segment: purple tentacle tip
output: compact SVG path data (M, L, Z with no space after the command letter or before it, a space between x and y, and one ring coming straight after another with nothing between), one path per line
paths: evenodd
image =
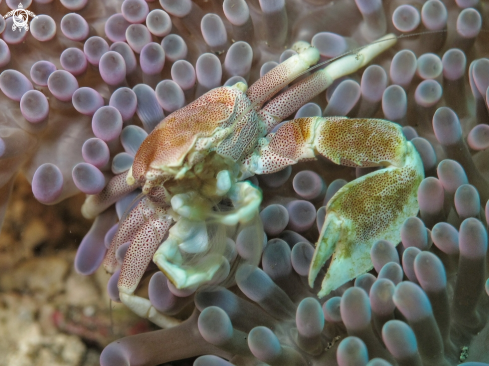
M15 101L20 101L23 95L28 91L33 89L33 85L27 78L27 77L18 71L10 69L3 71L0 75L0 88L5 95L9 98Z
M48 163L45 163L38 168L34 174L32 182L32 188L34 196L42 203L49 204L55 203L56 201L62 193L64 180L61 170L56 165Z
M82 147L82 154L83 158L86 162L95 166L100 169L101 169L109 162L110 158L110 152L108 147L106 143L102 140L98 138L91 138L86 140Z
M326 187L325 183L319 175L313 171L307 170L303 170L295 175L293 182L293 187L296 193L303 198L307 200L312 200L325 193Z
M68 71L75 76L78 76L82 74L86 71L88 64L86 56L84 52L78 48L70 47L63 51L60 57L60 62L62 67L67 71Z
M75 269L78 273L86 275L94 273L101 264L106 252L106 247L104 243L105 236L108 230L114 225L116 217L115 213L113 209L109 209L96 218L89 232L85 236L79 246L75 259Z
M126 20L130 23L136 24L143 23L146 19L147 14L148 16L149 11L149 7L145 0L124 0L122 4L121 9L122 14Z
M392 22L394 26L398 30L402 32L410 32L416 29L420 23L421 19L419 11L413 6L409 5L402 5L397 7L392 16Z
M34 38L41 42L45 42L53 39L56 35L56 24L53 18L44 14L39 15L31 21L31 26L30 30Z
M108 51L102 55L99 65L100 74L103 80L108 84L114 86L121 84L125 79L127 70L126 63L123 56L119 53L115 51Z
M130 357L125 353L123 348L118 343L114 342L105 347L100 357L100 366L131 366Z
M368 353L367 348L364 342L358 337L351 336L342 340L339 345L337 351L337 360L339 366L348 366L352 365L361 366L366 366L368 361Z
M307 230L314 224L316 217L316 210L314 206L311 202L303 200L295 200L286 205L288 213L289 219L288 225L291 230L301 233Z
M126 31L130 24L124 17L122 14L118 13L110 16L107 20L105 24L105 33L108 39L113 42L126 42Z
M96 111L104 105L104 101L102 97L95 89L87 87L81 87L74 92L72 97L72 101L73 105L77 111L84 115L93 116Z
M117 285L119 278L120 274L120 270L119 270L115 272L114 272L110 278L107 284L107 292L109 296L110 299L115 302L120 302L119 293L119 291Z
M393 298L393 300L396 306L407 319L414 322L424 319L432 314L432 308L428 298L423 290L417 285L411 282L404 281L397 285Z
M86 163L79 163L74 167L72 172L73 180L78 189L84 193L93 195L97 194L101 192L105 185L105 178L102 172L96 167L90 164Z
M92 121L92 129L95 136L106 142L112 141L118 138L121 133L123 125L122 117L120 113L116 108L109 106L103 106L97 110L93 116Z
M399 263L399 257L397 252L394 246L391 242L384 240L380 240L374 244L371 250L371 257L375 270L379 273L383 266L388 263L391 262Z
M84 44L84 52L87 59L93 66L98 66L101 58L103 54L109 51L109 46L106 41L102 38L97 36L93 36L88 39Z
M268 206L260 212L260 216L264 224L264 229L267 234L271 236L275 236L279 234L284 230L287 225L289 221L289 213L287 209L283 206L278 204L273 204Z
M22 97L20 101L20 106L21 112L25 119L30 122L35 124L41 122L47 118L49 113L49 105L48 101L46 97L42 92L35 90L28 90Z
M64 16L61 20L61 29L64 35L69 39L75 41L82 41L86 39L89 33L89 26L87 22L81 15L75 13L71 13Z
M46 61L38 61L31 67L30 74L31 78L34 82L40 86L48 86L48 79L51 74L56 71L56 67L53 63Z

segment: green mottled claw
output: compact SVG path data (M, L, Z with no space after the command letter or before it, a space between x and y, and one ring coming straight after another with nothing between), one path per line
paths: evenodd
M387 168L375 171L351 182L342 187L331 199L326 208L327 214L312 261L309 274L309 283L311 288L320 270L327 260L332 256L332 260L318 295L320 298L325 296L345 283L372 269L373 265L371 261L370 250L375 242L382 239L391 241L396 244L400 242L400 229L402 224L408 217L415 216L419 209L417 198L417 189L424 176L424 171L421 159L413 144L403 139L391 140L397 144L393 150L400 152L395 157L396 165L388 165ZM390 122L378 120L379 126L390 124Z
M316 249L313 257L309 274L309 284L311 288L314 286L314 282L319 272L326 262L332 255L341 236L342 226L342 221L334 212L327 215L327 221L324 222Z

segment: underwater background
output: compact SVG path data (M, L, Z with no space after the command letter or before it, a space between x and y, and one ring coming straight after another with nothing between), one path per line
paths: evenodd
M12 17L0 21L0 224L0 366L37 365L83 366L96 365L272 365L459 365L489 365L489 286L487 282L487 226L489 190L489 55L488 2L476 0L339 0L159 0L22 0L23 7L37 15L28 29L13 30ZM376 169L341 167L322 157L292 166L277 173L249 178L264 191L261 214L267 241L261 263L253 278L239 278L237 286L181 295L171 291L164 275L151 263L136 294L151 299L154 306L184 323L165 331L125 309L108 283L111 277L100 265L105 251L105 234L124 213L131 200L121 200L98 225L83 217L80 210L87 194L98 194L112 176L127 171L141 142L160 120L215 87L243 82L250 85L276 65L295 54L291 45L300 40L313 43L324 62L389 34L408 35L360 71L340 79L290 117L329 116L381 118L399 123L422 157L426 176L417 194L421 213L402 224L401 243L378 242L371 253L374 269L318 301L319 280L313 290L307 286L308 268L325 214L325 203L345 184ZM19 8L18 0L0 1L0 15Z

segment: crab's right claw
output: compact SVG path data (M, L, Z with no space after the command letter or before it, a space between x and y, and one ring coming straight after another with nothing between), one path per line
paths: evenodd
M336 214L332 213L332 214L327 215L327 221L324 222L319 238L316 249L313 256L308 278L309 285L312 289L314 282L321 269L334 252L338 241L341 236L342 223L340 218L338 218Z
M332 256L332 260L321 286L321 291L317 294L320 298L328 294L333 290L373 268L370 253L373 244L379 240L384 239L397 244L400 240L400 229L403 223L408 217L415 216L419 209L417 198L417 189L424 176L423 166L420 158L412 143L404 140L405 149L404 156L404 166L398 167L391 165L384 169L378 170L350 182L341 188L331 199L326 208L327 214L310 268L309 283L312 286L318 273L328 258Z
M320 298L325 296L345 283L368 271L372 268L370 253L372 242L376 239L365 242L359 242L355 234L356 230L355 223L332 212L327 216L320 235L312 261L309 274L309 284L312 288L317 275L328 259L332 256L330 265L321 285L321 289L317 296Z

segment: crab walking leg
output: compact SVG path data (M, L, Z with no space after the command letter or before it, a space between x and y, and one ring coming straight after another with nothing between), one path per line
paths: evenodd
M290 115L311 99L329 87L338 78L354 73L371 62L374 58L394 45L397 40L395 34L389 34L366 46L354 54L348 55L331 62L328 66L323 69L318 71L291 87L283 93L269 102L265 107L257 112L265 123L269 132L279 123L285 118Z
M132 240L124 258L118 283L119 294L122 302L138 315L147 319L164 328L175 326L181 323L172 317L167 316L160 313L152 306L149 300L135 295L133 295L145 271L155 252L172 224L172 220L166 213L166 209L160 208L156 208L154 213L140 228Z
M320 55L317 49L306 42L301 41L294 43L292 49L299 53L289 58L274 68L264 75L249 87L246 94L251 102L256 105L257 110L269 99L311 66L318 62Z
M407 217L416 215L419 209L417 201L417 189L424 176L423 164L413 144L405 139L400 126L388 121L377 119L350 119L342 117L323 118L319 117L294 119L282 125L275 134L270 134L260 141L258 148L244 160L244 166L253 174L271 173L282 169L286 166L314 158L318 153L338 164L353 166L382 166L387 167L368 174L345 185L330 200L326 208L327 213L316 248L309 273L309 284L312 286L317 275L328 258L334 255L318 296L323 297L346 282L373 268L370 257L370 249L375 242L383 238L398 244L400 240L400 227Z
M136 234L144 223L148 221L148 217L152 214L146 211L145 208L149 203L148 197L144 197L138 204L120 224L105 256L103 263L105 270L110 273L114 273L118 268L119 264L116 258L116 253L119 247L124 243L131 242Z
M121 173L121 174L114 176L100 193L96 195L89 195L82 206L82 215L88 219L92 219L109 207L121 198L139 187L136 185L129 186L126 181L126 177L127 173Z

